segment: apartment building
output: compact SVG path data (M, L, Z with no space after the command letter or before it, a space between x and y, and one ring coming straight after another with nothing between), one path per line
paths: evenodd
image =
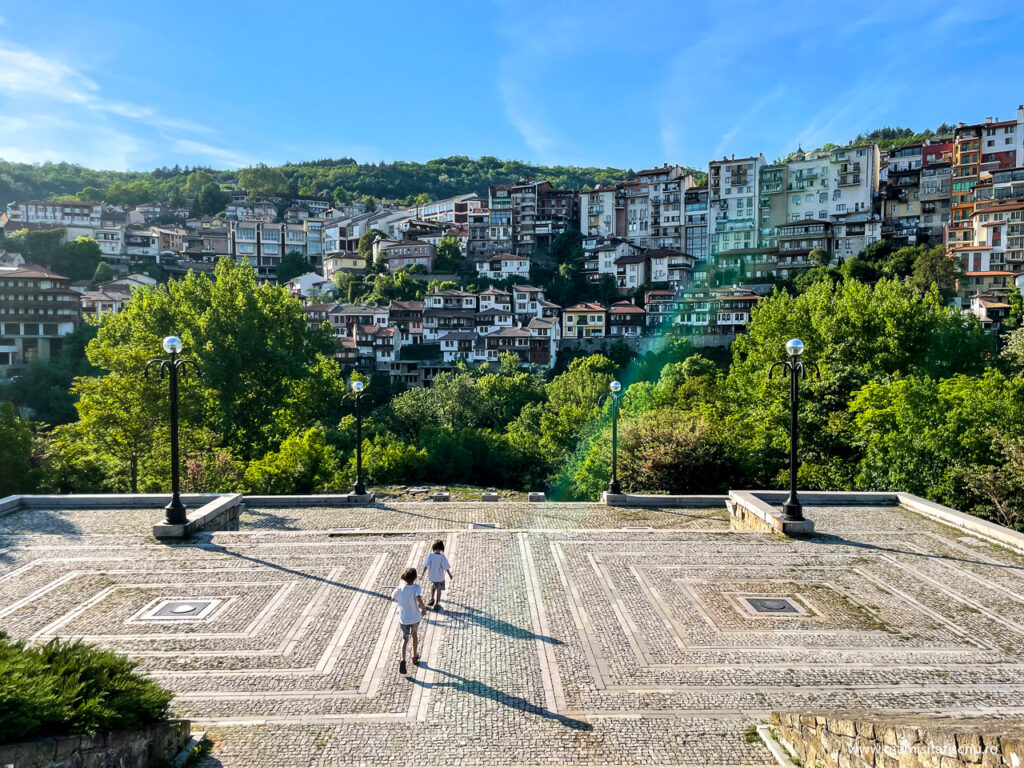
M388 307L388 325L396 327L401 331L403 340L407 340L411 344L419 344L423 342L423 318L424 304L420 301L391 301Z
M644 309L628 301L620 301L611 305L608 312L608 335L615 337L637 337L643 334L646 327L646 313Z
M501 280L511 278L528 278L530 269L530 258L526 256L507 253L500 253L477 261L476 266L477 274L481 279L490 280Z
M562 339L594 338L605 337L607 325L607 310L599 304L584 302L562 310Z
M623 236L625 232L625 209L619 210L616 205L618 187L612 186L599 186L593 190L585 190L580 193L580 230L585 238L607 238L615 236Z
M436 254L436 247L432 244L417 240L408 240L389 245L381 249L387 261L388 269L392 272L405 267L422 266L429 272L433 271Z
M82 298L80 293L71 289L69 279L44 268L29 264L0 268L0 375L6 376L22 368L33 360L47 360L60 349L62 338L73 331L82 321Z
M801 221L792 222L779 227L779 245L777 266L779 278L791 278L808 269L822 264L814 262L811 258L812 251L824 252L826 262L831 258L832 246L832 223L825 219L809 219Z
M693 187L683 192L684 210L684 231L681 250L692 257L696 263L707 260L708 248L708 187Z
M767 164L763 155L738 158L734 156L710 162L708 173L708 257L714 282L736 280L744 269L744 265L758 258L760 238L760 218L756 202L759 191L759 179L762 168Z
M513 202L511 193L512 185L492 185L489 189L488 203L489 215L489 237L492 249L501 252L510 252L513 247Z
M971 220L974 209L973 189L981 180L983 174L1003 169L1024 166L1024 105L1019 105L1015 119L1003 121L988 116L984 122L970 125L961 122L955 130L953 139L951 185L951 218L946 231L946 242L951 250L970 245L973 232Z
M56 227L87 227L94 228L102 226L102 204L94 201L37 201L13 202L7 205L7 219L14 223L44 224Z

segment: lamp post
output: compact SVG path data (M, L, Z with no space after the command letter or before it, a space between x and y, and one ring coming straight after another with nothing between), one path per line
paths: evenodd
M775 367L782 367L783 375L790 377L790 455L789 459L790 487L790 496L783 506L783 520L792 521L803 521L802 505L797 496L798 444L798 413L799 393L798 380L807 377L808 367L812 367L816 376L820 377L820 373L816 364L812 362L806 363L799 359L805 349L803 342L799 339L793 338L786 343L786 351L789 356L788 360L773 363L769 369L769 381L773 378Z
M613 421L612 440L612 456L611 479L608 486L607 493L616 495L621 494L621 487L617 477L617 427L618 407L617 403L622 384L618 380L613 380L609 385L609 393L605 395L600 399L601 405L610 398L612 403L612 417Z
M162 346L165 352L169 354L169 359L153 358L148 361L144 369L144 376L148 378L154 366L159 370L159 376L161 380L167 375L169 383L171 442L171 473L172 499L165 509L165 520L167 524L178 525L187 523L187 510L180 498L179 458L178 378L187 376L188 365L192 365L199 376L198 365L192 360L177 357L184 347L181 339L175 336L169 336L163 339Z
M361 399L365 384L361 381L357 380L352 382L352 389L354 393L355 403L355 411L357 427L357 444L356 448L357 472L356 481L353 487L352 493L359 495L366 495L366 489L362 477L362 461L361 446L362 442L361 421Z

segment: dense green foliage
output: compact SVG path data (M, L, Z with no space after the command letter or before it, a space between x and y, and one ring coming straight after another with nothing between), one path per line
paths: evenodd
M137 663L110 652L76 642L68 643L55 640L42 646L27 647L0 634L0 744L16 743L44 736L55 736L137 728L165 716L172 694L157 683L135 672Z
M738 487L777 487L784 483L788 448L788 385L766 374L792 336L801 337L821 374L801 382L801 483L808 488L870 490L903 489L1016 526L1024 525L1024 303L1017 292L1009 295L1010 313L1002 338L984 332L975 318L945 305L940 288L948 276L942 246L892 249L879 243L837 268L820 265L763 299L730 350L695 350L673 329L648 353L637 358L622 341L608 341L601 354L560 353L553 371L522 369L513 355L474 369L462 366L436 377L432 388L407 390L375 375L364 397L363 453L366 478L370 484L432 482L547 490L553 498L593 498L609 482L611 406L606 395L613 376L627 385L619 399L621 479L629 491L699 493ZM251 269L225 262L217 266L216 282L198 275L139 292L123 314L104 317L95 339L75 338L52 366L28 369L39 413L54 412L52 433L40 428L31 459L43 488L55 491L158 489L167 485L166 383L143 378L140 371L165 334L178 330L204 376L183 383L183 469L187 490L288 493L344 490L354 481L356 438L352 404L336 365L325 356L334 344L325 331L309 331L298 303L279 288L256 285ZM453 283L423 283L406 271L338 281L343 294L374 302L412 298ZM578 248L578 238L567 233L549 253L560 274ZM77 422L66 417L71 400L42 396L77 374L72 387ZM402 349L402 357L430 358L428 346ZM17 382L8 388L24 406L30 396ZM8 428L25 434L22 422L10 419ZM16 459L25 467L24 438Z
M47 268L74 281L92 279L100 263L101 252L98 244L91 238L79 237L68 243L63 243L66 233L64 229L38 231L18 230L4 242L4 249L12 252L21 253L27 263Z
M877 143L882 151L886 151L892 148L920 142L937 137L952 137L954 130L954 126L943 122L935 130L927 129L921 132L916 132L909 128L893 127L888 126L858 135L855 140L855 144L872 143Z
M150 172L97 171L66 163L25 164L0 160L0 209L11 202L34 199L73 198L105 201L114 204L136 204L157 201L179 206L202 193L203 201L194 211L209 214L221 211L226 203L218 188L206 190L208 184L240 186L259 196L290 193L325 195L337 202L361 201L372 210L372 198L401 200L410 204L474 191L485 199L490 185L511 183L523 178L551 181L557 188L581 188L623 181L633 176L632 170L567 166L543 166L485 156L478 158L454 156L421 163L398 161L390 163L359 163L348 157L287 164L275 169L262 165L236 171L205 169L160 168Z

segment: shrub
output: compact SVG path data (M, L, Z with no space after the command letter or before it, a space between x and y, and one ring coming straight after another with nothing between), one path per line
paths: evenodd
M27 647L0 634L0 744L29 740L37 737L114 730L131 729L164 717L173 695L157 683L135 672L136 663L117 654L77 642L69 643L56 640L40 647Z

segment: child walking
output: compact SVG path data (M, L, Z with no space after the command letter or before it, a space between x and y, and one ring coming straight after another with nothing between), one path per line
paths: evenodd
M409 567L405 569L401 575L402 583L392 592L392 601L397 602L399 609L399 618L403 639L399 669L400 674L407 674L406 654L408 642L411 635L413 645L412 660L414 664L418 665L420 661L418 650L418 640L417 631L420 618L426 615L426 609L422 601L420 585L414 583L417 578L417 569Z
M445 581L444 574L447 573L450 580L454 578L449 562L444 554L444 544L442 540L436 540L432 546L432 551L425 560L424 567L427 573L427 577L431 584L431 593L428 605L437 611L441 611L441 600L442 594L445 589Z

